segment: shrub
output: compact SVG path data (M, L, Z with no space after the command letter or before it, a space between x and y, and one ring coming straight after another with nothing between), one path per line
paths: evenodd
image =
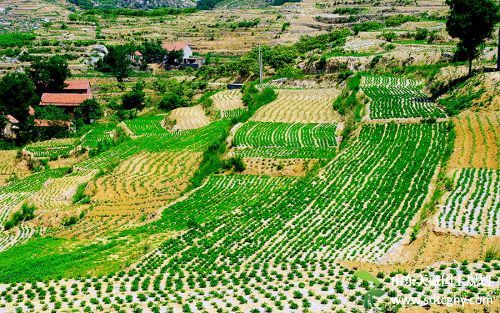
M397 27L407 22L414 21L418 21L419 19L418 17L411 15L407 15L397 14L399 15L395 15L388 17L385 21L385 26L390 27Z
M186 100L176 93L172 92L170 92L163 97L159 103L158 106L160 109L168 111L181 107L187 106L188 104Z
M4 224L4 230L8 230L16 226L20 223L24 221L32 220L35 216L34 212L36 209L34 206L26 203L25 202L22 206L20 211L15 212L11 218Z
M417 28L417 30L415 34L415 40L425 40L429 35L429 30L424 28Z
M72 200L75 205L77 203L86 204L90 202L90 198L86 195L85 194L85 189L87 185L86 183L85 183L78 186L76 191L74 195Z
M384 27L384 25L378 22L370 21L366 22L360 23L359 24L355 24L352 29L353 29L354 34L356 35L360 32L365 32L378 30Z

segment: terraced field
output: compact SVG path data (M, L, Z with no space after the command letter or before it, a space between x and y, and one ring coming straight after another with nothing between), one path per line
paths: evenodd
M290 310L296 306L328 309L335 305L356 305L345 297L328 297L337 286L347 284L350 276L335 262L342 259L377 260L385 255L393 245L402 239L412 219L423 204L431 178L436 170L446 143L447 125L438 123L425 125L365 125L358 138L314 177L298 180L294 178L274 178L242 175L212 176L202 187L185 199L165 209L161 219L148 227L160 232L190 229L182 235L169 240L160 248L147 256L131 269L108 280L105 293L86 287L94 301L84 303L92 308L114 304L123 305L117 293L129 295L141 305L153 299L162 306L175 310L203 308L209 310L216 309L227 303L244 310L249 307L270 307L277 310ZM82 298L78 297L86 281L75 280L62 294L70 294L76 289L73 305L81 305ZM225 302L214 301L220 296ZM63 300L62 308L70 304Z
M52 221L55 215L57 216L56 220L60 221L62 217L71 211L73 197L78 187L90 181L96 173L96 171L89 171L85 172L77 172L66 175L62 177L48 179L44 184L44 188L32 195L27 201L32 204L37 208L37 219L40 224L46 224L43 226L55 226Z
M339 91L335 89L319 89L287 90L277 89L278 96L276 100L260 108L251 119L252 121L267 122L300 123L334 123L338 122L340 117L338 113L333 110L332 103L335 98L339 95Z
M23 178L23 177L28 175L29 171L26 165L20 164L20 160L18 158L18 150L0 150L0 186L4 185L10 179L15 177L19 178Z
M138 117L132 120L128 120L124 122L129 130L136 136L162 136L160 135L169 136L170 132L165 129L162 125L163 120L165 119L165 115L157 115L155 116Z
M374 119L407 118L436 118L445 117L443 111L437 107L435 103L423 92L421 83L413 80L393 77L379 76L364 76L361 85L363 91L371 100L369 106L369 118Z
M237 147L236 153L245 157L255 156L285 158L295 157L298 158L330 158L336 153L338 144L336 135L337 129L337 124L291 123L265 122L259 122L249 121L239 128L235 134L233 141L233 146Z
M95 148L99 146L99 144L108 143L112 141L112 135L115 129L116 125L111 123L105 124L93 124L92 129L82 136L81 141L82 146L89 148Z
M201 160L201 153L188 151L180 153L164 152L151 153L147 152L138 154L128 158L107 175L100 177L92 188L96 192L92 199L96 204L90 215L99 215L103 216L145 214L154 212L160 207L177 198L183 190L188 187L189 180Z
M2 230L0 230L0 251L4 250L25 241L37 232L34 229L21 225L21 228L16 227L7 232L3 230L3 226L5 223L13 213L20 209L21 205L28 199L44 188L45 184L48 179L60 177L64 175L67 169L57 169L31 175L21 179L16 180L4 186L0 187L0 225Z
M31 144L25 147L24 150L31 155L36 158L56 158L60 156L65 157L69 155L72 150L76 147L77 141L73 138L65 138L63 139L55 139L44 141L39 142Z
M236 117L242 113L246 110L241 98L241 91L236 89L232 90L225 90L217 93L211 97L213 102L213 106L218 113L221 118L231 118Z
M185 107L172 110L169 116L170 121L175 121L175 124L172 129L173 131L182 130L187 130L199 128L206 126L210 123L209 119L205 114L203 108L199 105L191 107Z
M453 154L451 155L450 164L450 169L473 168L481 168L498 169L499 163L498 155L499 147L499 140L498 135L500 132L500 115L495 112L480 112L476 113L468 112L464 112L454 119L456 137Z
M441 228L460 234L473 235L483 235L494 236L499 235L500 223L500 179L498 170L490 169L463 169L457 173L457 178L455 184L455 188L449 196L439 215L438 224Z

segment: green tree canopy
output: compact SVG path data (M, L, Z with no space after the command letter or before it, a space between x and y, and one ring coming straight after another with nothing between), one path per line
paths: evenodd
M96 69L102 72L106 73L110 73L115 76L118 82L121 82L130 75L132 62L131 59L131 55L133 47L129 45L119 45L117 46L112 46L108 47L108 54L101 60L96 64Z
M28 69L27 71L36 87L37 92L40 94L44 92L56 92L62 90L65 86L65 81L70 74L70 71L66 59L60 56L53 56L46 60L39 59L34 61Z
M180 107L187 106L187 101L176 93L172 92L167 94L162 98L162 99L158 105L160 109L169 111Z
M93 99L88 99L83 102L76 108L74 116L76 120L79 120L85 124L89 124L98 119L102 117L103 113L100 105L97 100Z
M167 51L163 48L160 41L146 40L142 45L140 48L141 53L143 54L144 60L148 63L161 63L167 54Z
M495 0L446 0L446 4L450 6L450 10L446 26L448 32L452 37L460 39L459 48L469 62L469 76L472 71L472 62L478 53L478 47L491 35L495 25L499 19L498 5Z
M143 91L144 87L144 83L140 81L133 86L133 87L131 91L127 93L122 96L122 109L127 110L134 110L138 111L142 110L145 106L145 92Z
M28 120L29 114L29 106L34 105L38 102L39 98L36 94L34 85L30 78L26 75L21 73L9 73L0 80L0 111L3 116L10 114L18 120L22 124Z

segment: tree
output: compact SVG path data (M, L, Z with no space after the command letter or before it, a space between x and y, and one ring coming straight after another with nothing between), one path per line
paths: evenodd
M121 109L138 111L142 110L145 106L145 92L143 91L144 83L139 80L133 87L131 91L127 93L122 96L122 102Z
M180 107L187 106L187 101L176 93L171 92L171 93L166 94L162 99L158 105L160 109L169 111Z
M161 63L167 54L167 51L163 48L160 41L150 41L146 40L143 44L141 48L141 51L143 55L144 59L147 63Z
M40 94L46 92L56 92L62 90L65 86L65 81L70 74L70 71L66 59L60 56L53 56L46 60L35 60L27 70L28 74L31 78L36 87L37 92Z
M20 132L21 131L28 127L29 121L29 106L35 105L39 99L37 95L36 96L35 86L31 80L27 75L20 73L9 73L0 80L0 111L2 118L7 115L11 115L19 121L18 127ZM0 127L5 127L5 120L3 119L3 123L0 122ZM18 142L22 139L18 137Z
M458 48L469 62L469 77L472 72L472 65L473 59L477 57L478 53L478 47L483 44L486 38L490 36L496 23L499 19L498 4L493 0L446 0L447 5L449 5L450 9L446 26L448 32L451 36L460 40Z
M168 51L165 56L165 64L170 65L174 65L180 63L182 60L183 55L183 51L181 50L171 50L173 51Z
M74 116L76 120L79 120L85 124L89 124L98 119L102 117L103 113L100 104L94 99L88 99L83 102L76 108Z
M124 78L127 78L130 74L132 61L131 58L132 47L128 45L120 45L116 46L110 46L108 50L108 54L101 60L96 64L96 70L106 73L110 73L115 76L118 82L123 82Z

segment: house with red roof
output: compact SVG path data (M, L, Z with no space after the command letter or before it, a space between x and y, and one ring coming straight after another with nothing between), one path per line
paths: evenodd
M75 109L85 101L93 98L90 81L86 80L69 80L65 82L66 86L60 93L43 93L39 105L40 107L49 106L56 106L62 108L67 113L72 116L74 115ZM52 124L44 120L35 119L35 125L41 127L51 126ZM53 121L65 126L72 124L69 121ZM34 115L36 110L30 107L30 115Z
M165 50L169 52L176 51L182 51L183 53L183 59L191 58L193 55L193 51L191 47L191 46L186 43L180 42L176 42L172 43L164 43L162 46Z
M66 87L63 89L64 93L88 94L92 93L91 89L91 85L89 80L67 80L69 81L65 81Z
M181 60L177 60L180 67L187 67L198 68L203 65L205 60L201 57L197 57L193 56L193 52L192 48L189 44L181 42L176 42L172 43L165 43L161 46L168 52L177 51L182 51L183 55Z
M86 100L91 99L93 95L88 94L64 93L43 93L39 106L46 106L53 105L64 109L68 113L72 115L76 107L77 107Z

